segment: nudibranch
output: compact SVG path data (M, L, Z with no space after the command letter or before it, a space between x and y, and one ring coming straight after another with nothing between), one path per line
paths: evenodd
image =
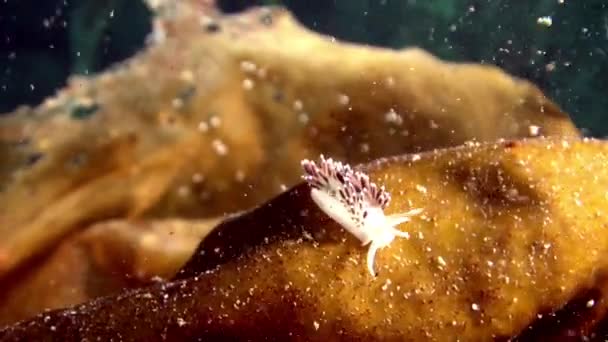
M389 192L385 190L384 186L380 187L370 180L368 175L359 171L355 171L348 165L321 155L319 165L312 161L305 159L301 162L304 172L303 178L311 188L311 197L316 204L324 213L337 222L346 230L351 233L361 241L363 246L371 243L367 256L367 268L372 276L376 276L374 269L375 255L379 249L388 246L397 237L409 238L409 233L396 229L397 225L409 221L411 216L421 213L423 209L417 208L404 213L386 215L384 211L387 207L391 199Z

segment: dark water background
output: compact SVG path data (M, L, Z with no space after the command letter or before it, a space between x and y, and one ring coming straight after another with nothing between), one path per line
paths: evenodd
M419 46L444 59L456 61L468 61L498 65L510 73L531 80L570 114L575 122L587 135L601 137L608 136L608 0L478 0L293 0L277 1L226 0L218 2L225 12L237 12L249 6L264 4L280 4L286 6L309 28L345 40L379 46L394 47ZM35 105L64 85L68 75L75 73L95 73L131 56L143 47L146 35L151 31L150 12L140 0L0 0L0 112L7 112L22 104ZM538 17L551 16L552 26L538 24Z

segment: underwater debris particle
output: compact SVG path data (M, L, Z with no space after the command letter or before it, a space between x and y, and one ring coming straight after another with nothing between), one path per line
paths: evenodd
M480 306L476 303L472 303L471 305L471 309L474 311L478 311L480 310Z
M219 139L214 139L212 142L212 146L215 151L218 155L223 156L227 154L228 152L228 147Z
M529 134L532 136L538 136L540 132L540 126L532 125L530 125L529 128Z
M543 26L550 27L552 24L552 18L549 16L543 16L536 19L538 24Z
M418 192L425 194L427 194L427 192L428 192L426 187L422 185L418 184L415 187Z
M360 149L362 153L369 153L370 149L370 147L368 143L361 143L360 145Z
M43 103L42 104L46 109L51 110L57 108L61 103L61 102L58 98L54 98L50 97L46 99L45 99Z
M382 285L381 289L384 291L386 291L388 288L392 283L393 282L389 279L386 279L385 283Z
M350 98L345 94L341 94L338 96L338 100L339 104L340 104L344 106L349 104L350 100Z
M589 299L591 300L587 301L586 306L588 308L592 308L595 304L595 303L594 299Z
M303 105L302 101L298 99L293 102L293 109L297 111L302 111L303 109Z
M192 177L192 182L196 184L197 184L201 183L204 179L204 177L203 175L199 173L195 173Z
M189 83L193 83L194 81L194 75L192 71L188 69L185 69L181 71L179 75L179 79L185 82Z
M249 90L253 89L254 85L254 81L248 78L247 78L243 80L242 85L245 90Z
M235 174L235 178L237 182L243 182L245 179L246 175L244 171L242 170L237 170Z
M320 324L316 321L315 322L314 320L313 325L316 331L317 330L320 328Z
M394 108L390 108L388 112L385 113L384 117L386 122L388 123L392 123L397 125L401 125L403 122L403 118L396 112Z
M178 98L174 98L172 101L172 104L173 108L178 109L182 108L184 105L184 103L182 99Z
M255 72L257 68L256 64L250 61L242 61L240 64L241 70L245 72Z
M209 120L209 124L214 128L218 128L221 124L221 119L217 116L213 115Z
M447 266L447 262L445 260L442 256L438 256L437 259L437 263L441 266L439 267L443 267Z
M180 186L177 191L178 195L178 196L183 198L187 197L191 194L191 190L188 186L182 185L184 186Z
M267 69L265 68L261 68L257 70L257 75L259 79L265 79L267 75Z
M209 130L209 126L206 122L202 121L201 121L198 126L198 130L202 132L207 132Z
M391 88L395 86L395 80L392 76L388 76L390 77L387 77L385 81L386 81L386 83L387 87Z
M309 122L309 117L307 113L300 113L298 116L298 120L301 124L305 124Z

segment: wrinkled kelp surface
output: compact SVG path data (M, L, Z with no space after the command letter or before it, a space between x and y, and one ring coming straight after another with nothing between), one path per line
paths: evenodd
M514 141L492 144L477 144L380 160L359 168L368 171L374 180L386 186L393 196L389 214L420 206L426 213L399 227L411 233L411 239L397 239L375 258L379 277L371 278L364 265L365 248L315 207L305 184L298 185L256 209L223 222L205 238L189 262L174 281L95 300L66 310L46 313L1 331L1 340L56 338L63 341L100 338L179 341L195 339L280 339L325 341L354 339L375 340L485 340L513 338L549 340L572 335L589 336L601 331L598 322L605 317L606 261L608 243L606 210L608 177L605 166L608 161L608 145L601 141L551 138Z

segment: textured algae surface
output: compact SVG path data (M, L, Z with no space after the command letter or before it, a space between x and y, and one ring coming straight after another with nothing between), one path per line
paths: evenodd
M537 333L552 341L571 334L592 336L605 309L604 299L608 218L604 214L608 176L604 166L608 160L608 145L601 141L572 139L531 139L493 144L478 144L380 160L360 167L391 192L393 200L387 211L391 213L422 207L426 213L399 227L411 233L411 239L398 239L377 254L376 262L379 278L371 278L364 265L365 248L315 207L303 183L257 208L222 223L203 241L175 281L96 300L67 310L46 313L2 331L1 341L53 336L67 341L90 337L156 340L212 339L217 338L317 340L454 340L534 339ZM575 312L559 313L562 307L569 307ZM552 312L559 319L545 320Z
M154 18L155 29L153 42L133 58L98 75L71 78L65 88L35 108L23 107L0 119L0 152L8 155L0 167L0 281L9 296L49 295L47 286L24 292L14 272L37 272L29 261L50 256L67 237L82 232L92 225L114 219L144 220L172 218L194 219L213 218L251 208L267 201L299 181L301 158L315 158L322 153L353 164L388 156L459 145L465 142L540 136L580 136L568 116L532 84L489 66L445 62L417 48L398 50L374 48L337 41L304 28L291 14L282 9L256 8L235 16L205 11L199 1L174 2L174 9ZM49 307L44 300L36 304L33 299L28 305L32 313ZM165 275L178 270L149 265ZM72 265L72 260L49 257L59 267L61 262ZM73 285L75 292L87 290L85 282ZM18 320L9 312L2 322ZM114 254L124 253L118 246ZM119 290L109 285L107 291ZM60 301L50 307L61 307Z

